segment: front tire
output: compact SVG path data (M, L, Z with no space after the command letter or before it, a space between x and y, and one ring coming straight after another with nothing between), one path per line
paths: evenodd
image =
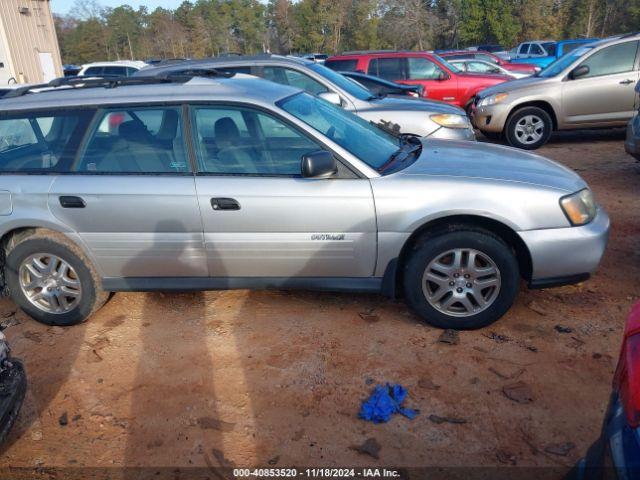
M109 295L98 288L99 281L90 263L79 249L63 236L52 232L48 234L37 232L10 244L6 258L5 275L10 294L18 306L30 316L41 323L48 325L69 326L83 322L103 305Z
M517 261L510 247L498 237L485 230L465 229L425 237L414 248L404 270L404 283L405 297L410 307L426 322L436 327L448 329L477 329L493 323L506 313L513 303L519 288L519 270Z
M536 107L526 107L518 110L510 116L505 127L505 136L508 142L511 146L527 150L534 150L546 144L550 137L553 129L553 123L549 114L543 109Z

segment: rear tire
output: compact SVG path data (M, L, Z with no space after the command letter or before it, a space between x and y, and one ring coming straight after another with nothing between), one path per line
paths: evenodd
M505 136L508 142L511 146L527 150L534 150L546 144L550 137L553 129L553 123L549 114L543 109L536 107L524 107L514 112L509 118L505 127Z
M11 242L6 255L5 276L10 295L19 307L35 320L47 325L69 326L83 322L103 305L108 298L108 293L101 290L99 286L99 279L91 264L81 250L64 236L54 232L35 231L33 234L19 238L16 242Z
M436 327L447 329L477 329L493 323L506 313L512 305L519 290L519 270L517 261L510 247L500 238L485 230L466 227L465 229L427 236L415 246L404 268L404 293L409 306L426 322Z

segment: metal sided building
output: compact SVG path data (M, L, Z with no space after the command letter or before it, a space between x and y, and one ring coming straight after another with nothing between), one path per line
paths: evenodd
M9 83L41 83L63 75L61 57L49 0L0 0L0 85L5 85Z

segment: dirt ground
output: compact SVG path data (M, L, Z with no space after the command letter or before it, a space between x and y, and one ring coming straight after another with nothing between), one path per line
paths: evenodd
M514 308L501 320L487 329L460 333L457 346L437 342L442 331L424 325L402 304L378 296L288 291L235 291L180 294L118 294L87 323L69 328L45 327L28 318L8 299L0 300L0 319L14 315L20 323L4 330L16 356L24 360L30 383L26 401L0 460L0 467L27 467L47 471L46 467L113 467L112 475L124 467L172 467L176 473L189 467L380 466L412 467L435 466L544 466L564 472L579 459L598 434L618 354L623 323L633 301L639 299L640 263L640 164L624 153L622 132L575 132L558 135L539 153L566 164L585 178L612 218L611 241L599 272L585 284L544 291L529 291L523 286ZM414 421L397 415L387 424L376 425L357 419L358 408L376 383L400 383L410 391L406 405L421 411ZM377 458L352 448L374 437L381 447ZM521 381L525 403L519 403L505 396L505 388ZM438 423L435 416L462 419L467 423ZM556 325L571 328L569 334L556 331Z

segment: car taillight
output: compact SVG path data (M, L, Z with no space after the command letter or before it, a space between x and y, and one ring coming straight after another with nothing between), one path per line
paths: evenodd
M640 427L640 303L636 303L627 321L625 329L624 340L614 380L614 386L618 389L628 423L634 428Z

